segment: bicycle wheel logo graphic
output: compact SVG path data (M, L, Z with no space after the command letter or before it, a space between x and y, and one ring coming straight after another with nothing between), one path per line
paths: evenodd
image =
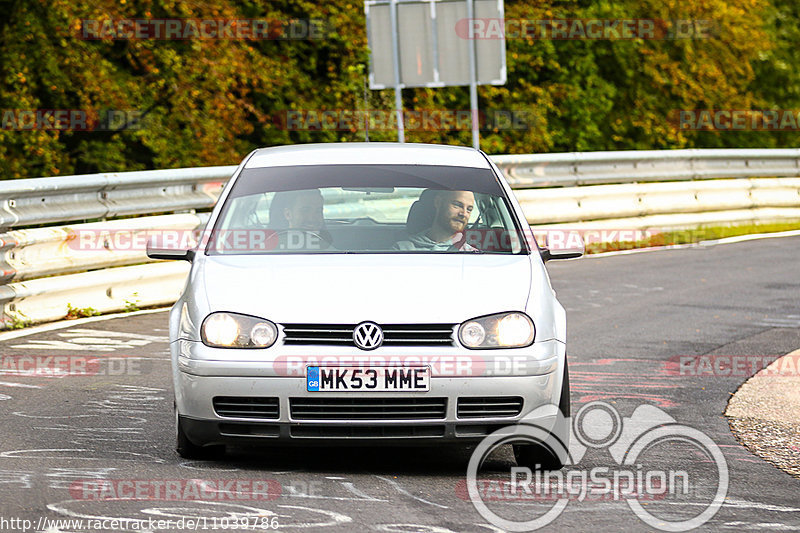
M532 531L548 525L564 511L572 500L582 501L596 489L587 480L596 481L597 470L606 473L608 479L615 479L640 473L638 490L632 492L613 487L617 495L622 494L631 511L641 520L655 529L673 532L685 531L702 526L714 516L722 505L728 490L729 478L727 462L719 447L704 433L694 428L680 424L664 411L649 405L639 405L630 417L622 417L614 407L605 402L596 401L584 405L572 419L564 418L556 406L550 405L534 410L517 425L506 427L492 433L482 440L471 456L467 471L467 491L469 498L480 515L493 525L508 531ZM559 491L532 495L537 503L554 501L547 511L528 520L514 520L498 515L484 501L478 481L478 471L490 453L500 446L512 443L532 443L540 445L544 444L565 463L563 478L580 481L565 488L558 484ZM642 471L640 463L649 451L666 449L678 443L690 447L714 464L716 471L716 486L712 497L702 512L686 519L669 519L654 514L643 506L640 498L653 488L648 483L654 479L660 494L668 490L664 483L672 481L673 477L660 471ZM589 471L575 467L590 449L606 449L614 462L610 468L595 468ZM512 493L517 471L526 470L530 481L530 469L512 468ZM668 494L673 494L674 487L670 486Z

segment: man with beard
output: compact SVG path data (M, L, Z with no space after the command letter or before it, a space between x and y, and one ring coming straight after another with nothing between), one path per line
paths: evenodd
M480 250L466 243L465 236L466 226L474 207L474 194L470 191L441 191L436 193L433 201L435 212L432 225L429 229L411 236L406 240L396 242L392 249L403 251L463 251L476 252Z

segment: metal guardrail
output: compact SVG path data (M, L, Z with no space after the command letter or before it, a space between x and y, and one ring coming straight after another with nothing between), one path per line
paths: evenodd
M15 227L93 219L113 218L122 216L163 213L209 208L213 206L223 185L235 170L236 166L212 167L67 176L0 181L0 231Z
M0 284L111 267L130 265L149 261L144 252L148 234L157 229L161 231L187 232L204 226L208 218L208 213L194 214L186 213L125 219L74 225L15 230L3 234L0 243Z
M558 186L562 187L620 183L689 180L748 177L800 177L800 149L686 149L681 150L600 152L582 152L496 156L492 158L499 167L503 169L512 187L519 188Z
M0 181L0 232L15 227L81 220L205 209L212 207L224 183L236 169L235 165L197 168L84 175ZM748 177L800 177L800 149L690 149L686 150L561 153L493 156L493 160L505 173L511 185L516 189L710 179Z
M141 246L119 247L113 239L124 234L129 242L144 242L149 230L191 231L203 226L208 214L194 212L211 209L235 166L213 167L41 178L0 182L0 327L16 327L24 323L63 319L68 307L101 312L168 304L179 296L189 264L150 262ZM603 228L636 230L652 228L667 229L736 222L800 220L800 149L756 150L696 150L601 152L494 156L493 160L504 171L531 223L537 230ZM80 240L83 235L94 235L103 241L84 249ZM331 208L347 210L346 202L339 205L332 198ZM74 223L93 219L101 222Z
M754 221L797 218L800 210L800 178L740 178L736 179L715 179L672 182L656 182L598 185L579 187L524 189L515 192L526 213L529 223L538 225L559 223L594 222L612 219L625 220L627 224L639 227L653 227L652 218L676 215L703 214L706 218L698 218L698 222L707 222L709 213L717 213L716 221L721 223L738 221L749 218ZM785 210L785 214L775 211L766 219L756 211L762 209ZM667 222L666 227L687 225L676 218L674 223ZM740 212L730 219L732 211ZM684 215L683 219L692 220Z

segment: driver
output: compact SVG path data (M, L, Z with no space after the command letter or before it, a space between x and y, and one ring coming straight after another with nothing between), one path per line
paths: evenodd
M393 250L410 251L480 251L474 247L466 243L465 229L475 205L474 194L470 191L439 191L433 199L435 210L433 222L430 228L417 234L410 236L408 240L399 241L393 246Z
M319 189L291 191L287 192L286 202L283 210L283 214L288 224L288 229L298 229L319 232L324 228L323 207L323 197Z
M287 241L283 243L283 247L316 248L330 249L331 238L325 227L323 212L324 203L322 194L319 189L301 190L278 192L273 199L270 211L270 222L272 226L280 230L278 235L283 234Z

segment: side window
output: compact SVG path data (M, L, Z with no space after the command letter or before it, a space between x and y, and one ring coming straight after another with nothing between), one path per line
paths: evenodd
M481 194L476 194L476 210L479 214L480 219L476 227L482 227L486 228L503 226L499 216L495 198L489 195ZM475 221L471 220L471 224Z
M225 213L224 227L232 229L250 229L265 226L267 220L258 209L263 196L261 193L257 194L239 197L234 199L230 202L230 206Z
M269 217L269 207L273 198L275 193L271 192L257 195L258 199L255 204L252 217L260 226L268 226L270 222Z

